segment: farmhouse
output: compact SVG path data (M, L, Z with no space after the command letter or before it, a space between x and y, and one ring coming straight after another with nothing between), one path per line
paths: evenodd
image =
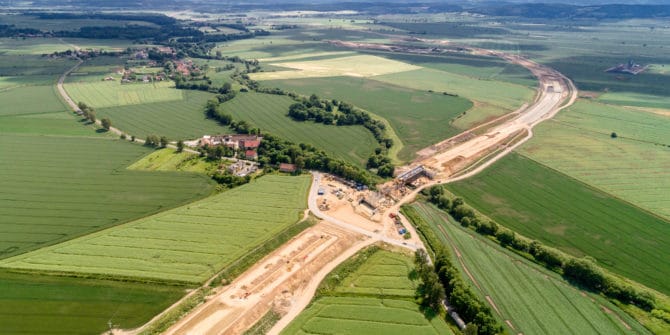
M203 136L199 141L199 146L214 146L223 145L227 147L231 148L235 150L244 150L246 151L251 150L256 151L260 145L262 137L254 135L242 135L235 134L231 135L216 135L212 136L208 135Z
M292 173L296 171L297 169L297 168L295 164L281 163L280 163L279 167L279 171L288 173Z
M245 153L245 158L248 160L254 160L258 159L258 154L256 150L246 150Z

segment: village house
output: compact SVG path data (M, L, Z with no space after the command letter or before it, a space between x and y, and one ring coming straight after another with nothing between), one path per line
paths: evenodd
M223 145L227 147L231 148L235 150L256 151L260 145L262 137L254 135L232 134L234 135L213 135L215 136L206 135L201 138L199 142L199 146L214 146Z
M288 173L292 173L296 172L297 168L295 164L284 163L280 163L279 167L279 171Z

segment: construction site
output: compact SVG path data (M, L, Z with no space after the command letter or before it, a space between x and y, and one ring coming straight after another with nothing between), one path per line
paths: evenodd
M250 327L269 311L273 310L282 316L293 311L296 315L309 303L316 288L320 280L315 282L312 278L325 276L338 264L372 242L369 238L326 222L321 222L300 234L266 257L227 286L218 288L208 297L206 302L170 328L163 334L240 334Z

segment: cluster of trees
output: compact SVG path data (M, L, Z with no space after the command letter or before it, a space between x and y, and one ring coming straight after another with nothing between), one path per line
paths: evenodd
M96 118L96 114L95 110L92 106L88 106L86 103L82 102L78 102L77 106L81 111L84 118L89 120L90 122L95 123L97 119Z
M260 166L272 166L281 163L290 163L295 164L298 170L305 169L317 170L334 174L353 181L370 186L372 186L376 180L369 172L353 165L340 159L336 159L329 156L325 152L310 145L302 143L298 145L288 141L279 138L273 135L265 133L258 151Z
M212 177L217 183L225 188L233 188L247 183L251 180L251 176L247 175L243 177L237 176L227 171L220 171L215 173Z
M433 266L429 264L427 252L422 249L418 249L415 254L414 262L415 266L415 272L420 282L416 289L416 296L419 303L427 314L436 315L446 297L445 289L440 282L440 280Z
M165 148L169 143L168 137L164 136L159 137L156 135L148 135L145 140L144 145L152 147Z
M391 160L387 155L387 149L380 147L378 147L373 154L369 157L367 162L366 167L370 169L377 169L377 174L382 177L392 177L394 172L394 166L391 161Z
M297 121L312 121L329 125L334 124L338 126L351 125L362 125L370 131L381 146L368 158L367 167L373 169L377 169L377 175L384 177L393 177L394 167L387 155L387 150L393 145L393 141L387 136L385 131L386 127L384 123L374 119L367 113L357 109L351 104L333 99L334 100L324 100L313 94L308 98L298 96L294 94L286 93L279 89L274 89L275 94L290 95L296 102L289 107L288 116Z
M480 234L490 236L499 242L501 246L510 248L518 252L525 257L543 264L549 269L559 273L572 282L593 291L598 292L627 304L633 304L645 310L650 311L655 307L655 298L648 292L640 291L613 276L607 274L590 258L576 258L544 245L538 241L530 240L517 234L511 230L500 227L495 222L488 220L482 220L473 210L464 203L463 199L457 197L453 199L446 195L442 186L432 186L426 194L431 202L447 212L465 227L470 227Z
M15 25L6 25L0 24L0 37L15 37L41 35L42 31L36 29L28 28L16 28Z
M422 292L417 289L417 293L424 294L418 298L426 299L425 292L430 292L428 302L432 304L439 298L438 303L446 298L451 306L467 324L466 331L476 330L475 334L488 335L496 334L502 332L502 326L493 316L491 309L482 301L462 279L459 271L450 260L449 253L440 240L433 232L426 222L411 208L403 206L402 211L415 225L418 231L424 238L429 249L434 252L434 267L427 264L427 254L422 250L415 255L415 264L422 264L421 268L426 272L430 270L433 274L422 274L417 265L417 273L422 280Z

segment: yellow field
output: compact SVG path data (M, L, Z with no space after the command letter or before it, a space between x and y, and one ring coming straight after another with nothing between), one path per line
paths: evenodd
M402 62L397 61L370 55L359 55L355 56L343 57L329 59L298 62L286 62L272 63L271 65L282 67L296 69L284 71L255 73L250 75L253 80L265 80L288 79L343 76L360 77L370 77L421 69L421 67Z
M102 81L96 82L69 83L65 85L65 89L76 102L83 102L96 108L112 107L116 106L131 105L179 100L183 100L183 92L174 88L174 83L168 81L153 83L142 83L122 84L118 81Z
M257 59L261 62L279 62L291 60L302 59L314 57L335 56L352 55L356 52L348 51L334 51L332 52L315 52L305 53L294 55L283 56Z

